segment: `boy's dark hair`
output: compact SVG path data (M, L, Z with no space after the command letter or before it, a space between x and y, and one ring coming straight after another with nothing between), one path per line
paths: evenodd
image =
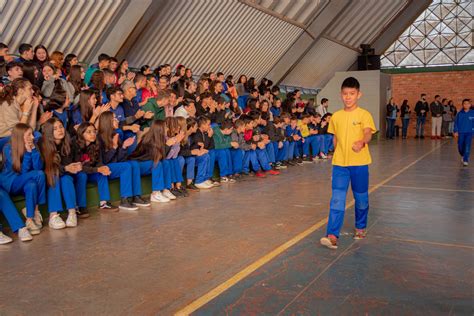
M148 74L147 76L146 74L146 80L148 81L153 79L154 78L156 77L152 74Z
M271 90L272 93L280 93L280 88L277 86L273 86Z
M6 43L0 42L0 49L3 49L8 48L8 45L4 44Z
M112 70L108 69L104 69L102 70L104 74L104 75L113 76L111 75L115 76L115 74Z
M329 101L328 100L327 98L322 98L321 100L321 104L323 104Z
M465 102L469 102L472 100L468 98L465 99L463 99L462 104L464 104Z
M240 119L238 119L234 122L234 126L236 129L240 127L245 125L245 124L244 120Z
M136 75L134 79L134 83L136 83L144 79L146 80L146 76L144 75L140 72L141 73L136 73Z
M291 115L287 112L283 112L280 117L282 119L287 118L291 118Z
M440 97L440 95L435 95L434 99L435 98L436 99Z
M290 120L293 121L297 121L298 120L296 116L295 115L291 115Z
M111 96L112 95L113 95L119 91L123 91L120 88L116 87L111 87L106 89L106 95L109 100L110 100Z
M144 65L140 68L140 72L142 73L148 69L152 68L148 65Z
M283 123L283 119L279 117L275 117L273 121L274 124L278 124Z
M314 113L312 116L316 118L320 117L322 116L318 113Z
M111 57L110 60L110 62L114 62L118 63L119 62L117 58L113 57Z
M302 119L310 118L312 116L309 114L304 114L301 116L301 120Z
M11 69L15 67L19 67L22 68L22 64L18 62L12 61L8 63L7 63L5 67L6 72L10 71Z
M195 101L191 99L186 99L182 102L183 106L187 107L191 105L191 104L195 104Z
M269 88L265 88L261 90L261 95L264 95L266 93L271 93L271 90Z
M251 111L249 114L249 118L254 121L255 120L260 119L261 115L260 112L256 111Z
M212 98L212 94L209 92L205 92L201 94L200 95L200 99L201 101L208 98Z
M98 57L98 59L99 63L103 61L110 61L111 57L110 59L110 56L104 53L101 53Z
M24 52L31 50L32 49L33 49L32 45L25 43L21 43L19 47L19 52L21 56Z
M358 80L356 78L352 77L347 77L343 82L341 86L341 90L345 88L354 88L358 90L360 90L360 84Z
M166 91L158 91L158 92L155 98L156 98L156 101L162 101L164 99L169 98L169 93Z
M426 97L426 95L427 94L423 93L421 94L421 98Z
M196 124L197 124L197 122L195 118L189 117L186 119L187 127L188 130Z
M254 88L252 88L251 90L250 88L249 94L252 94L258 92L258 90Z
M211 121L210 120L207 116L200 116L198 119L198 127L200 127L205 124Z
M220 96L219 96L216 101L217 103L217 104L221 105L226 103L226 101L224 97Z
M225 120L221 125L221 130L230 129L234 128L233 127L232 121L228 120Z
M225 75L221 72L218 72L216 75L217 77Z

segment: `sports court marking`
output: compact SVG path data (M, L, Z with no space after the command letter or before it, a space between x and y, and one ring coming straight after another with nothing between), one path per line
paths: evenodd
M429 190L436 191L455 192L461 192L474 193L474 190L465 190L447 189L441 188L421 187L405 186L387 185L383 185L383 187L390 188L410 189L417 190Z
M461 248L465 249L474 250L474 246L459 244L444 243L436 242L426 241L415 239L406 239L387 236L382 236L372 235L370 236L376 238L380 239L397 241L411 243L424 244L438 246L446 247Z
M267 263L282 253L326 224L327 224L328 218L326 217L321 220L307 229L254 262L230 278L175 313L176 316L189 315L215 298L231 287L236 284ZM432 149L413 162L403 168L396 173L390 176L369 189L369 194L375 191L423 159L448 142L443 142ZM353 200L346 205L346 210L353 206L355 201Z

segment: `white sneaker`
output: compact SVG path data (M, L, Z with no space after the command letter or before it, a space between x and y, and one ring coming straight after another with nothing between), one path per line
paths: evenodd
M225 177L222 177L220 178L221 182L226 183L230 182L230 178L223 176Z
M59 214L57 214L53 216L50 216L49 223L49 227L57 230L62 229L66 227L66 225L62 219Z
M211 185L212 185L213 181L209 179L209 180L204 181L206 184Z
M221 183L217 181L213 181L211 182L213 187L216 187L221 186Z
M328 159L328 158L324 153L320 153L322 154L320 155L322 159Z
M18 230L18 236L19 238L22 242L31 241L33 238L29 231L26 227L24 227Z
M166 189L167 190L163 190L162 194L166 197L171 200L175 200L177 199L175 195L170 192L170 191Z
M463 162L463 166L467 166L470 164L468 162L464 161Z
M14 240L8 236L4 234L0 230L0 245L11 243Z
M75 211L73 212L69 212L66 222L66 227L77 227L77 216Z
M196 187L200 189L209 189L213 187L214 186L206 181L203 181L205 182L195 184Z
M32 235L36 235L40 234L40 227L38 227L34 221L34 220L29 221L28 219L26 222L26 227Z
M42 225L43 219L41 213L39 211L35 211L34 217L33 220L36 225L39 228L37 229L41 229L44 226ZM25 218L27 218L26 209L27 208L23 208L21 211Z
M158 191L151 193L151 199L150 197L151 202L155 202L162 203L170 202L170 199L165 196L160 192Z

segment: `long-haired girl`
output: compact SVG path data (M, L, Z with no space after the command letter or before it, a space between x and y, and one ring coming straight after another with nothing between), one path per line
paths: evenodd
M62 123L58 118L53 117L44 123L42 129L43 134L39 144L45 167L45 171L48 188L47 192L48 198L48 208L50 213L49 226L54 229L61 229L67 227L77 227L77 222L76 207L79 211L79 214L85 217L88 215L86 207L86 195L87 175L82 170L82 166L80 162L76 161L77 155L74 153L69 136ZM58 213L63 210L62 200L64 200L68 214L66 224Z
M176 199L176 196L184 197L189 195L187 193L181 184L183 182L182 169L178 158L180 149L180 145L185 136L185 131L181 131L176 117L169 117L165 119L166 131L166 154L164 162L163 160L164 166L165 186L168 190L163 191L164 195L171 199Z
M145 207L150 206L150 203L142 197L140 164L136 161L128 160L128 148L134 144L135 139L134 137L128 138L122 142L117 131L119 125L114 113L112 112L104 112L99 117L99 126L98 130L99 134L99 143L101 150L101 155L102 163L108 166L112 171L111 179L119 177L121 182L126 180L127 174L122 169L131 169L131 179L129 180L132 191L132 195L128 197L128 204L133 208L136 206ZM127 201L122 200L122 208L125 208ZM124 192L123 196L130 194Z
M18 123L13 128L10 142L3 148L3 156L4 166L2 172L3 180L1 186L11 195L24 194L26 207L26 226L32 235L39 234L42 226L42 217L39 211L38 205L46 203L46 190L45 175L42 170L43 166L40 154L34 142L33 130L27 125L23 123Z

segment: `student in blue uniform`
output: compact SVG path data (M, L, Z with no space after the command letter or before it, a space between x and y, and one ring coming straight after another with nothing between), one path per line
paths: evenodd
M3 149L3 156L4 166L2 172L3 179L2 184L3 189L11 195L16 195L21 194L25 196L26 214L26 226L32 235L39 234L42 227L42 218L38 206L46 203L46 190L45 175L42 170L43 166L40 154L34 142L33 130L27 125L23 123L18 123L13 128L10 141Z
M33 239L30 233L26 227L10 197L8 193L2 188L0 188L0 211L5 217L10 227L13 232L18 233L18 236L21 241L30 241ZM1 224L0 227L0 245L9 243L13 241L9 236L3 234ZM4 181L2 174L0 174L0 182L3 183Z
M463 108L456 116L454 124L454 136L458 138L458 151L462 158L461 159L463 166L468 166L471 149L472 140L474 132L474 109L472 109L471 103L470 99L464 99L462 103Z
M77 218L76 209L79 209L79 214L88 214L86 208L86 195L87 175L82 172L82 166L80 162L75 160L77 157L73 150L69 136L62 123L58 118L53 117L44 123L42 128L43 134L39 143L39 147L44 161L46 178L48 186L47 194L48 198L48 208L50 213L49 226L54 229L62 229L66 227L77 227ZM68 216L65 223L58 213L63 211L63 199L68 211Z

